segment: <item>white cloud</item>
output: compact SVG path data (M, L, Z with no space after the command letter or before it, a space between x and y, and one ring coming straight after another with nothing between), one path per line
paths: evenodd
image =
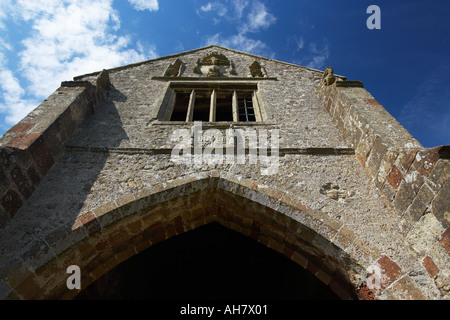
M159 10L159 5L158 0L128 0L133 6L136 10L145 11L143 10L155 11Z
M265 43L260 40L251 39L244 35L240 34L234 35L226 38L222 38L220 34L215 34L207 39L206 45L213 45L213 44L225 47L236 50L272 58L274 54L267 46Z
M210 12L212 10L213 6L213 5L210 1L208 4L200 7L200 10L204 12Z
M236 34L224 37L219 33L209 36L206 41L206 45L214 44L230 48L241 51L273 58L274 54L263 41L257 39L253 39L246 34L251 33L255 33L260 31L266 29L276 22L276 18L268 10L264 3L258 0L249 1L247 0L227 0L226 3L230 4L231 9L226 16L227 20L231 23L236 26ZM214 3L210 2L203 7L203 11L217 11L218 5L224 5L217 2Z
M23 99L24 89L21 87L17 78L15 78L11 71L3 69L4 70L0 70L0 87L2 94L1 96L4 103L0 103L0 111L7 113L5 120L9 123L15 123L19 121L35 107L37 102L29 99Z
M319 48L318 48L316 43L312 42L309 46L309 50L310 54L309 60L306 64L305 66L309 68L321 70L325 68L325 66L326 62L330 55L328 42L326 42Z
M234 9L236 13L236 17L239 19L241 19L243 15L243 13L245 9L249 4L249 1L247 0L231 0L232 6Z
M325 38L321 43L316 41L308 43L303 36L293 35L294 36L289 36L287 40L289 47L292 47L293 51L300 58L294 59L293 63L300 65L310 68L320 70L324 70L325 67L330 56L330 51L328 42Z
M243 34L250 32L257 32L266 29L276 22L276 17L269 12L265 4L258 0L254 0L251 2L248 0L226 0L224 1L220 1L208 2L207 4L200 6L200 9L196 11L200 16L200 12L207 13L216 13L220 18L224 17L231 23L237 26L238 30L238 33ZM213 21L218 22L217 18L213 17ZM248 11L247 12L244 18L244 11Z
M266 7L264 3L257 1L253 1L251 9L247 17L247 23L244 24L242 32L244 33L249 32L257 32L262 29L266 29L274 23L276 22L276 18L269 12L268 12Z
M304 48L305 42L303 37L300 37L300 39L296 38L294 38L294 39L296 46L296 50L300 50Z
M25 20L32 28L28 37L22 40L23 50L17 54L20 70L15 70L8 66L4 55L0 55L0 69L2 80L8 80L8 84L2 81L0 100L0 111L6 114L6 119L9 123L13 124L37 106L36 101L40 101L57 89L62 81L70 80L75 76L157 57L155 51L150 45L136 44L136 49L128 47L133 44L129 37L117 35L120 25L120 20L118 14L112 6L112 0L67 0L63 1L51 0L31 1L19 0L12 6L12 0L8 0L9 6L4 2L0 8L7 8L11 16L18 25Z
M112 7L112 1L73 0L68 6L61 5L54 7L53 12L49 12L42 17L37 17L33 22L34 35L22 41L26 49L20 54L21 65L24 76L31 82L30 89L37 96L46 96L56 88L61 80L69 80L77 75L146 59L145 53L127 48L131 41L126 37L113 34L121 27L118 15ZM41 79L48 79L46 82Z
M207 13L214 13L218 15L219 17L223 17L227 14L228 10L226 6L223 4L219 2L208 2L207 4L200 7L200 11L202 12ZM221 21L216 18L213 18L214 19L216 25L219 21ZM197 11L197 14L201 15L199 11Z

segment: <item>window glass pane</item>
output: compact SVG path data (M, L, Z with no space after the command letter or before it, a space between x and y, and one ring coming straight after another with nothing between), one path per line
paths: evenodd
M220 90L217 94L216 101L216 121L233 121L232 102L232 92L220 92Z
M209 120L210 110L211 96L210 92L200 91L195 90L196 94L195 100L193 117L193 121L204 121L208 122Z
M250 85L246 86L229 84L222 84L215 86L201 83L197 85L188 85L184 86L180 84L176 84L172 87L175 91L176 97L175 102L170 121L186 121L187 114L192 90L195 90L195 96L192 113L192 121L202 121L209 122L211 109L211 100L212 92L215 91L215 122L232 122L234 112L237 112L237 121L244 122L256 122L255 109L253 103L253 96L255 89ZM235 91L237 95L237 110L233 110Z
M250 93L246 93L242 94L239 94L238 103L238 107L239 121L244 122L255 122L256 120L255 114L253 106L252 94Z
M186 121L187 111L189 103L190 95L189 93L177 92L176 95L176 99L174 107L170 121Z

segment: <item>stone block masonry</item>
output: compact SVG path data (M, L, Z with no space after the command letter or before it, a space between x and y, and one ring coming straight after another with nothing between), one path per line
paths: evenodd
M95 110L105 98L107 89L109 85L109 80L106 70L96 78L94 83L86 81L79 81L63 82L60 87L39 106L21 121L5 133L0 141L0 228L4 228L9 221L14 217L23 204L31 195L39 184L42 178L59 158L64 148L64 143L70 138L76 135L80 126Z
M82 287L93 282L116 265L154 244L214 221L243 234L291 259L312 273L342 298L379 299L448 299L450 235L448 227L448 159L446 146L426 150L365 90L360 81L348 81L327 69L326 84L321 83L323 72L215 46L203 48L113 69L80 76L66 82L34 111L1 138L0 185L0 299L70 298L77 294L66 287L67 266L75 264L82 269ZM205 130L214 129L224 134L226 129L280 130L279 169L274 175L260 175L260 164L206 164L188 165L170 161L174 144L171 137L175 129L192 129L191 122L168 121L158 116L167 110L170 92L187 84L202 90L240 88L250 84L261 112L261 121L249 123L231 121L203 122ZM380 289L373 289L370 282L372 271L381 277ZM212 56L220 59L218 65L208 65Z
M440 285L443 295L449 297L450 257L449 235L450 217L450 146L440 146L433 148L423 148L382 106L363 87L362 83L358 86L339 77L333 85L329 85L323 80L317 89L323 104L333 120L343 133L346 140L354 147L356 156L381 195L398 220L403 234L411 243L415 242L413 247L423 260L423 264L431 277L445 283ZM419 233L426 236L429 241L419 240Z

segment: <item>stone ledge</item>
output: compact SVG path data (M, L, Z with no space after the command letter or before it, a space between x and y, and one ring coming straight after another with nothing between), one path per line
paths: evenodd
M355 87L364 88L363 82L359 81L337 81L336 84L337 87Z
M173 148L150 148L146 149L142 148L121 148L99 147L87 147L83 146L65 145L66 150L77 152L111 153L128 154L135 154L158 155L164 154L169 155L173 152ZM355 150L352 148L342 148L320 147L310 147L306 148L279 148L278 152L280 156L284 156L288 154L309 155L355 155ZM225 157L227 153L226 148L222 148L222 153ZM249 154L249 147L244 149L245 154ZM191 154L194 155L194 149L192 146L191 150ZM233 154L236 154L235 149Z

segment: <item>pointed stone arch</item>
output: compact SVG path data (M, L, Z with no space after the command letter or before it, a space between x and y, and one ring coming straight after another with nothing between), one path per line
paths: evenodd
M8 298L35 299L70 299L76 296L78 290L68 290L66 286L66 268L71 265L78 265L81 271L83 289L114 267L152 245L214 221L254 239L286 256L311 272L343 299L356 299L362 278L366 275L366 269L380 256L377 249L362 243L354 233L340 222L317 210L310 210L302 201L287 193L247 179L227 179L214 174L198 174L180 178L134 194L125 195L112 202L78 216L72 228L72 232L63 237L55 237L55 241L44 248L34 247L29 249L34 268L22 268L21 273L10 285L12 289ZM364 298L374 298L370 296L359 295Z

